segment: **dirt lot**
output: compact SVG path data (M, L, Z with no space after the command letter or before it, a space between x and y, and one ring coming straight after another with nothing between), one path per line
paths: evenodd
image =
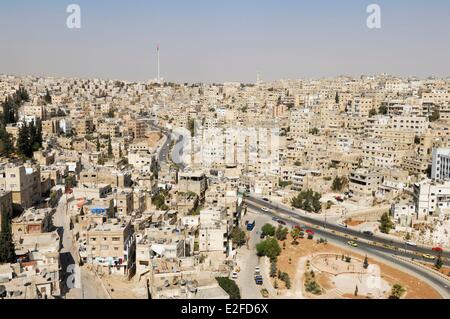
M364 221L349 219L344 222L349 226L352 227L358 226L365 223Z
M315 255L325 253L332 253L348 255L364 260L365 256L362 256L351 251L351 249L344 249L328 244L318 244L316 240L298 239L299 245L292 245L292 239L289 234L284 246L282 242L279 246L284 247L281 254L278 258L278 269L289 274L292 282L294 282L297 271L297 266L298 262L301 257L309 256L313 257ZM414 277L387 265L378 262L369 258L369 264L376 264L380 267L381 273L381 277L391 285L399 283L406 289L405 299L437 299L441 297L434 289L424 282ZM320 274L317 279L323 289L328 289L333 288L329 276ZM350 295L344 295L344 297L355 298L361 298ZM278 281L280 288L282 288L280 281Z
M142 284L138 284L132 280L133 281L127 281L126 279L119 276L109 275L99 275L102 281L113 299L146 299L146 293L145 289Z

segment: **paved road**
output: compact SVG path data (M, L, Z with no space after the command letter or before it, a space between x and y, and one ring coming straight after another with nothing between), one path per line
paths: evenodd
M109 297L100 288L101 284L95 276L82 267L78 267L78 262L74 256L76 256L76 249L73 244L73 237L70 228L70 220L67 215L67 198L64 194L59 203L53 218L54 225L58 230L61 240L62 247L60 253L62 290L62 294L66 296L66 298L83 299L105 299ZM79 271L79 276L76 276L76 271ZM72 279L79 280L75 283Z
M355 251L372 256L387 262L394 266L400 268L417 277L422 279L439 291L444 298L449 299L450 297L450 291L449 282L439 276L407 262L401 261L393 257L394 254L398 256L411 257L409 252L402 253L402 252L393 251L384 247L376 247L368 244L362 241L358 241L358 248L354 249ZM296 215L295 216L281 217L275 209L268 212L262 212L259 206L254 205L250 202L247 202L249 210L258 211L268 216L274 216L286 222L287 225L291 226L300 225L307 228L302 222L303 218ZM349 239L344 238L337 235L326 229L321 228L321 229L314 228L316 235L326 239L331 243L335 243L344 247ZM283 210L282 213L286 213Z
M260 242L260 235L262 226L266 223L270 222L270 218L264 215L251 213L247 213L246 220L256 221L256 225L252 232L245 231L249 237L248 248L245 246L239 249L237 258L238 264L242 271L238 275L237 283L240 288L242 299L263 299L260 290L265 286L260 286L256 285L254 278L255 267L260 266L260 262L259 258L256 254L256 244Z
M295 211L291 210L279 205L271 203L255 197L247 197L245 200L247 204L256 206L257 207L263 206L301 221L309 223L316 226L323 227L327 229L344 233L352 237L356 237L360 239L378 243L382 245L387 245L398 248L400 250L409 252L410 254L405 256L413 257L416 254L428 254L438 256L438 253L433 251L428 247L420 246L415 247L407 246L405 243L377 236L371 236L363 234L359 231L348 228L322 220L313 217L313 214L308 214L299 210ZM442 254L444 265L450 265L450 253L445 250ZM397 253L398 251L392 249L388 249L393 253ZM386 250L387 248L382 247Z
M173 133L166 129L165 128L152 126L152 128L160 130L165 136L166 140L162 147L159 149L158 154L158 160L160 163L165 162L167 163L174 160L173 159L168 157L173 155L169 154L171 145L174 140L174 138ZM183 142L183 137L184 136L180 135L175 142L175 144L178 144ZM188 166L183 163L177 163L180 167L183 170ZM182 148L178 151L181 153L183 152L183 148Z

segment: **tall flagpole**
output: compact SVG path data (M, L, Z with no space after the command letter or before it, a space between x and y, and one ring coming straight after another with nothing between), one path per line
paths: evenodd
M158 42L157 47L157 81L159 85L160 83L160 46Z

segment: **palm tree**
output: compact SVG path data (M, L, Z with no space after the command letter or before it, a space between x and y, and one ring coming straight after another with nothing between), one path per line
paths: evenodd
M390 299L399 299L403 296L406 291L404 287L399 284L396 284L392 287Z
M298 245L298 241L297 241L300 236L300 230L297 228L293 228L291 232L291 236L293 237L294 241L294 245Z

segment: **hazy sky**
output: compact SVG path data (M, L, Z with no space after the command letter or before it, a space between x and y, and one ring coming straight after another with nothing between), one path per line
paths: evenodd
M0 0L0 72L9 74L56 75L72 77L92 77L138 81L156 78L156 43L161 43L161 75L167 80L178 82L217 82L232 81L255 82L257 70L265 80L304 78L316 78L326 76L371 74L384 72L397 75L450 76L450 1L446 0L307 0L68 0ZM66 6L74 2L81 6L82 29L72 31L66 27ZM366 27L366 7L372 3L380 4L382 11L382 29L371 30Z

